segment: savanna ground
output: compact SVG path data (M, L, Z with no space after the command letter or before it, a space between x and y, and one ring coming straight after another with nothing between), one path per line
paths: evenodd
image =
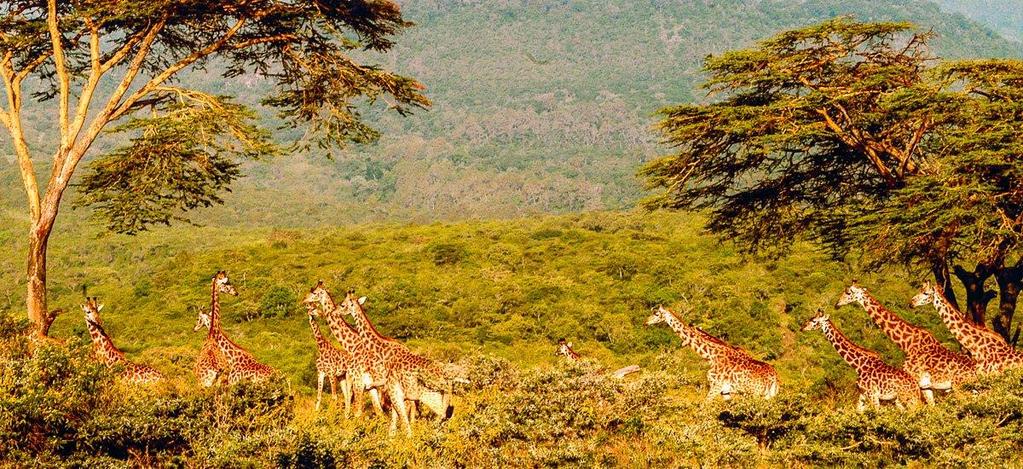
M916 277L901 271L858 273L854 261L834 262L803 245L780 261L748 259L702 232L703 218L691 214L598 212L578 215L457 224L356 226L308 230L169 228L131 238L108 235L87 222L60 232L53 243L50 284L53 304L68 310L55 324L52 335L68 339L68 348L46 349L26 359L13 332L23 326L19 223L10 219L0 236L6 249L0 269L9 286L2 301L5 341L0 386L0 448L8 465L332 466L625 465L631 466L916 464L1000 466L1016 464L1023 447L1023 375L1011 374L941 400L937 407L905 413L891 409L855 413L855 375L820 335L799 333L799 325L818 307L825 307L849 337L897 362L902 358L859 307L832 308L843 287L855 276L882 301L956 348L932 308L907 309ZM368 312L382 330L434 359L462 364L471 383L458 388L453 419L441 424L421 420L412 438L388 436L387 420L370 417L347 421L334 409L314 413L314 347L300 298L320 278L337 294L352 286L368 298ZM684 318L776 365L782 379L782 393L774 402L705 403L705 366L664 327L643 327L650 308L659 303L679 308ZM192 331L196 307L209 304L208 279L218 269L228 270L241 295L224 301L225 329L230 336L283 374L281 383L199 392L190 370L204 335ZM172 378L154 391L124 390L87 357L87 334L78 308L83 284L106 305L103 316L108 332L131 359L155 366ZM587 360L577 366L553 355L559 337L567 337ZM605 372L636 362L644 370L621 381L606 377Z

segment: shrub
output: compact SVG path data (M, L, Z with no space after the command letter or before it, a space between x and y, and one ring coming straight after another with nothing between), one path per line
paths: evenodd
M298 299L292 289L281 286L274 286L263 295L258 310L258 315L263 318L283 318L288 317L297 311L298 305Z

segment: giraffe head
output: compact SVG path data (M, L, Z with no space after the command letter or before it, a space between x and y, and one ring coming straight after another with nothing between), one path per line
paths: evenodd
M661 323L666 322L667 315L671 313L667 309L660 305L653 309L651 314L645 322L645 325L649 326Z
M364 314L363 306L367 298L365 296L356 298L355 289L350 289L347 293L345 299L341 304L340 307L343 313L348 314L354 319L357 319Z
M839 307L854 303L858 303L862 304L866 301L867 290L863 287L860 286L854 281L843 293L836 304L836 308Z
M229 294L233 296L237 296L239 294L231 283L226 272L227 271L222 270L217 272L213 279L216 286L218 292L223 293Z
M311 288L309 292L303 300L303 302L307 307L311 314L315 314L314 310L317 305L324 311L328 311L333 304L333 300L329 292L325 288L324 283L321 279L315 286Z
M87 321L97 324L101 324L101 321L99 317L99 313L102 309L104 305L98 303L97 297L86 297L86 303L82 305L82 309L85 314L85 317Z
M558 341L558 346L557 351L555 355L566 356L564 357L573 358L572 343L568 342L565 338L560 338Z
M201 307L197 307L197 320L195 325L192 331L198 331L204 328L210 328L211 324L211 316L210 312L206 311Z
M937 285L928 281L924 281L918 294L913 297L911 301L911 307L916 308L924 305L933 304L938 300L943 293Z
M814 316L807 321L802 328L802 331L823 330L826 323L830 320L829 316L824 313L823 309L818 308Z

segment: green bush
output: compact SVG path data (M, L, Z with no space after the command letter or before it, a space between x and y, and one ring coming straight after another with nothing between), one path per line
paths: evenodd
M274 286L262 296L258 310L259 317L266 318L286 318L297 312L300 305L298 303L299 300L293 290L293 289L281 286Z

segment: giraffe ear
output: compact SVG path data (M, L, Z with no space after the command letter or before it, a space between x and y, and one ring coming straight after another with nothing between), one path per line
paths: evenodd
M567 345L570 348L574 347L573 346L572 342L568 342Z
M102 311L102 310L104 306L103 304L99 304L97 307L97 311Z
M363 305L368 297L364 296L358 299L358 303L361 305Z

